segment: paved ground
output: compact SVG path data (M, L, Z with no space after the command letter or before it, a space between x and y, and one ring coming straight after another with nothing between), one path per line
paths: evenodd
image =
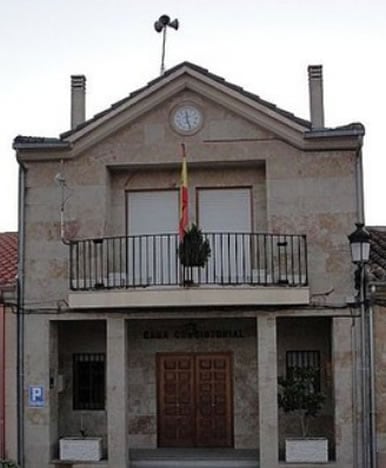
M139 449L130 451L131 468L258 468L258 450L217 449L162 449L144 450Z

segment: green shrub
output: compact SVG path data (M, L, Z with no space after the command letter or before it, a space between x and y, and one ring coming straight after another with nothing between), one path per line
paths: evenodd
M0 468L19 468L19 465L15 462L11 460L7 459L4 459L0 460Z
M180 243L178 250L180 261L183 266L188 267L204 267L210 257L211 251L208 239L205 239L200 229L193 223L189 230L186 231L183 239Z
M325 395L317 389L318 370L311 368L306 368L294 367L287 377L279 377L278 381L280 388L278 396L278 401L279 407L283 409L286 413L292 412L298 416L301 430L301 436L306 438L308 431L310 419L318 415L326 399Z

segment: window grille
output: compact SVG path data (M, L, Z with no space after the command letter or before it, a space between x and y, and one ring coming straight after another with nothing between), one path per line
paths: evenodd
M314 369L316 374L316 379L314 385L316 391L320 391L320 351L300 350L302 351L286 351L286 369L287 377L291 375L293 369L297 368L301 368Z
M83 353L73 355L73 410L103 410L105 407L105 353Z

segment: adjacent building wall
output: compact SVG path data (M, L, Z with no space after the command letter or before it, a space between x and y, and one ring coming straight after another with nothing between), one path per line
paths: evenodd
M375 358L375 384L376 418L376 442L379 467L386 466L386 342L385 338L386 334L386 307L382 306L374 306L374 336Z
M12 307L0 304L0 333L1 337L0 341L1 345L0 356L1 362L0 367L2 388L0 390L0 395L2 408L1 415L1 421L2 427L0 433L2 434L1 447L1 452L4 457L16 460L17 456L17 403L16 398L17 394L16 369L16 360L17 356L16 347L16 315L15 311Z

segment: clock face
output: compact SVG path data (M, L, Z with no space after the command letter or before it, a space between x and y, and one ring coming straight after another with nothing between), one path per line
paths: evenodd
M172 124L177 131L184 134L193 134L201 128L203 121L203 114L195 105L191 104L185 104L178 107L172 114Z

